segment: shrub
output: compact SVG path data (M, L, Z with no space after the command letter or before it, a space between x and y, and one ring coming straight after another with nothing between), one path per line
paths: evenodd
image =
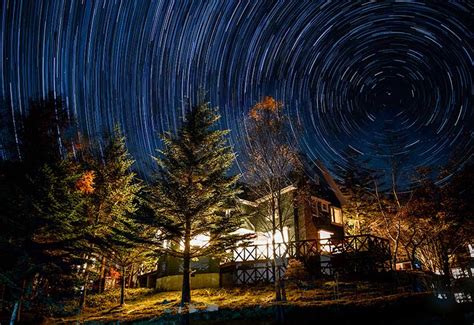
M302 262L298 260L294 259L290 259L288 263L287 269L285 275L286 279L291 280L301 281L308 280L309 276L309 274L306 268Z

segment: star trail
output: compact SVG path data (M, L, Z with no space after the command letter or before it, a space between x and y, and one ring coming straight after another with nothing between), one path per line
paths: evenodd
M244 120L250 108L264 96L272 96L282 102L295 123L295 134L310 159L319 159L328 164L345 164L343 152L350 150L372 157L375 165L381 165L387 150L409 158L404 170L408 172L419 166L442 164L454 152L459 152L457 163L461 163L472 156L473 94L473 5L469 2L385 2L219 1L4 1L0 2L0 95L11 117L24 114L30 98L47 95L50 91L64 99L69 110L76 117L82 133L94 137L120 123L128 139L128 147L137 161L137 168L146 176L151 170L151 156L160 145L158 134L177 127L188 101L195 102L199 87L206 89L211 103L219 108L222 115L221 127L231 129L230 141L238 152L245 136ZM243 169L240 160L236 169ZM387 138L394 140L387 145Z

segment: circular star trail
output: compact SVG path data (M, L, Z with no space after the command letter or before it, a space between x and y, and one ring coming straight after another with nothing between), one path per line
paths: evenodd
M75 115L84 134L98 136L119 122L127 135L129 149L137 160L137 167L146 175L151 169L151 157L160 143L157 135L178 125L188 101L194 103L200 86L206 89L211 103L219 107L222 115L221 127L231 129L230 140L237 150L246 135L243 121L250 107L266 95L283 101L295 124L295 134L310 159L344 165L344 151L351 150L372 157L375 165L381 166L388 155L405 157L405 171L409 172L418 166L442 164L454 152L460 152L458 164L472 156L473 88L473 69L472 2L339 3L295 1L18 1L1 1L0 24L0 97L13 108L8 114L25 115L29 98L43 96L51 91L64 99L69 110Z

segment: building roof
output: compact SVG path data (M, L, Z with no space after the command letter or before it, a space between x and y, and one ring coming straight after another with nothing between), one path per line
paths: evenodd
M346 200L330 173L321 162L318 161L307 163L303 166L304 176L299 175L292 177L294 179L293 183L285 187L281 190L281 194L293 191L304 184L309 185L310 190L312 195L324 200L335 206L340 207L346 203ZM239 197L240 202L246 205L256 207L261 203L269 199L271 195L267 195L262 197L257 197L256 194L251 191L248 185L244 184L242 185L243 193Z

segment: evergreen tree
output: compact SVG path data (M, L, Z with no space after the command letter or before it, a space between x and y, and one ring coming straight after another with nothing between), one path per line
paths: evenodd
M24 127L20 133L19 141L21 150L17 160L3 162L0 178L2 208L0 212L0 252L1 256L0 279L10 290L10 297L17 301L16 306L30 297L36 297L39 301L66 293L65 291L74 289L73 278L75 267L81 263L80 255L87 233L86 221L84 217L84 196L75 186L77 181L81 176L81 171L78 165L70 159L65 132L69 127L68 121L64 119L65 109L61 100L50 98L31 102L29 112L20 122ZM21 308L12 308L19 312Z
M132 275L132 270L133 266L145 262L147 258L150 258L153 252L144 240L140 239L146 237L149 230L144 224L140 224L135 221L130 214L125 213L118 219L114 221L110 231L106 236L102 238L103 242L101 246L101 254L105 257L112 263L117 266L121 273L120 290L120 305L125 305L125 290L127 277Z
M210 254L220 254L233 245L242 237L230 234L239 228L240 224L239 218L226 212L235 206L236 195L240 192L236 186L238 176L229 177L227 174L234 160L235 155L227 144L225 137L228 131L216 130L215 126L220 117L215 110L210 107L208 103L200 103L187 112L185 120L176 135L167 132L162 138L165 146L156 160L159 167L159 176L154 186L150 189L151 195L150 199L160 224L175 227L175 235L172 239L172 244L162 250L167 253L183 260L182 305L190 302L190 263L191 259ZM209 236L209 241L201 246L192 246L191 241L200 235Z
M90 167L94 174L94 189L89 202L89 212L93 229L91 247L100 262L99 271L99 292L104 288L105 270L107 258L116 264L120 264L122 271L126 270L124 264L126 247L132 245L117 237L116 239L114 230L120 230L123 224L131 224L133 215L137 209L137 195L142 187L135 174L131 169L134 161L130 156L126 147L125 139L120 130L119 126L116 126L112 135L108 137L104 150L98 150L88 159ZM81 304L84 305L88 281L85 281ZM89 268L84 276L87 280L90 275ZM125 266L130 266L128 261Z

